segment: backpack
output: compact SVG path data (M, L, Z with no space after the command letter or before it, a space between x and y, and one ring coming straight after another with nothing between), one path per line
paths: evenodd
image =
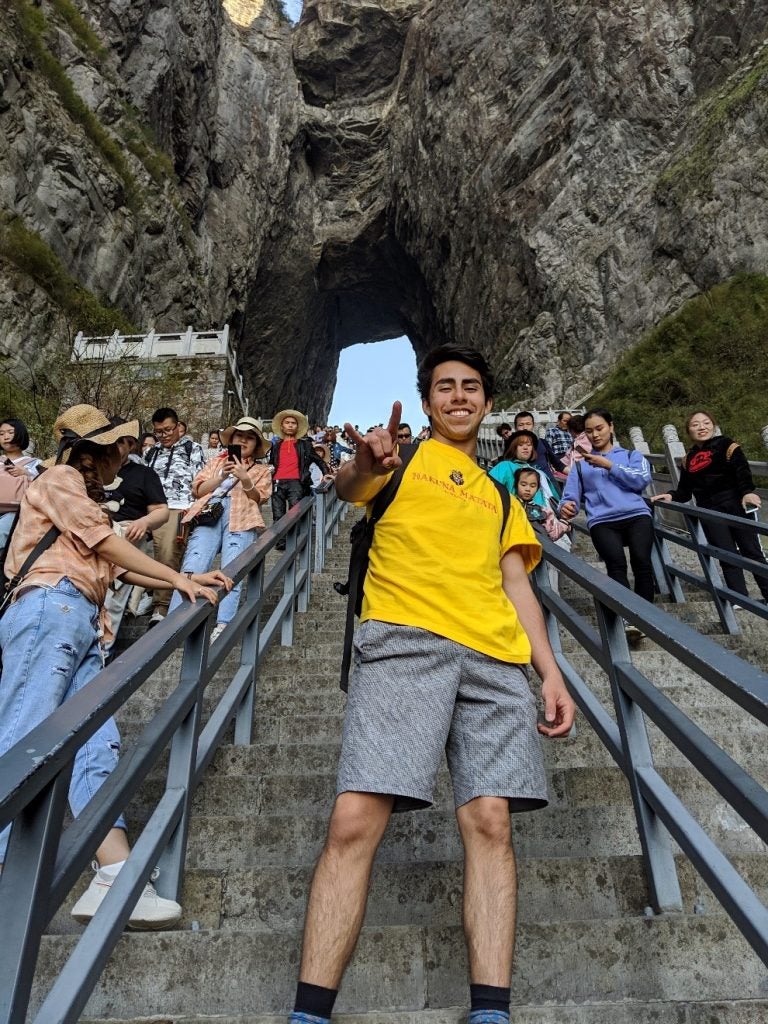
M400 445L399 454L402 463L392 474L391 478L374 500L370 516L364 516L355 524L350 533L351 549L347 582L333 584L336 592L347 598L344 641L341 670L340 687L344 692L348 692L348 680L351 663L354 626L354 618L361 614L365 582L369 561L369 554L376 524L387 510L396 496L406 468L417 451L418 445ZM490 476L501 497L503 514L500 536L502 536L509 517L511 499L507 488Z
M160 452L161 448L154 446L149 453L145 456L144 461L150 468L154 468L155 463ZM191 465L191 456L193 448L193 441L190 439L186 439L181 446L187 458L188 465ZM169 476L173 456L173 448L172 453L168 461L164 475L164 480Z

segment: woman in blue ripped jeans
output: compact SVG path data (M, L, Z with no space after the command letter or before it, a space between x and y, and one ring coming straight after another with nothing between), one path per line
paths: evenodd
M0 683L0 757L90 681L102 669L101 637L109 626L102 608L108 587L119 574L127 582L150 588L176 588L191 601L201 597L215 604L217 597L211 586L231 587L231 581L219 571L192 575L189 579L154 560L114 533L109 517L102 507L105 486L113 481L123 460L125 438L139 436L138 421L115 426L95 406L77 405L61 415L53 428L59 448L55 462L25 492L6 562L7 576L15 577L41 539L54 527L59 533L28 569L0 623L0 646L4 654ZM77 817L116 766L121 741L113 719L107 720L76 754L69 792L70 806ZM89 922L130 852L122 814L96 850L97 873L71 913L79 922ZM131 916L128 926L139 929L162 929L179 920L181 909L177 902L159 897L148 882ZM0 866L5 860L11 827L0 833Z

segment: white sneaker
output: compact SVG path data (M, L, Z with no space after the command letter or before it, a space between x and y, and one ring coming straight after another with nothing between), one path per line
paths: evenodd
M134 930L161 930L172 926L177 923L181 915L181 907L177 902L160 897L152 884L148 881L127 923L127 927ZM107 875L94 863L96 873L88 888L72 908L71 914L79 923L88 924L96 912L116 877ZM159 872L155 869L150 877L153 882L157 877Z
M160 622L164 621L165 615L162 611L155 610L149 620L148 628L151 628Z
M213 644L215 642L224 630L226 626L226 623L217 623L211 632L209 644Z
M646 634L635 625L627 625L625 628L625 633L628 643L633 644L639 643L643 639L645 638Z
M731 606L733 611L739 611L744 610L743 606L739 604L732 604Z

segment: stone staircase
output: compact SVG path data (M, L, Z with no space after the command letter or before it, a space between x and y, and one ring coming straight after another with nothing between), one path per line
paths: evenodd
M175 932L124 935L91 999L84 1018L90 1021L162 1021L171 1024L262 1024L291 1008L297 972L301 929L311 869L321 846L332 801L344 700L337 684L344 608L331 583L345 576L347 546L339 542L314 585L310 612L297 618L295 647L273 649L262 671L252 747L221 747L194 801L181 925ZM682 855L678 856L684 913L651 917L627 782L583 720L574 739L544 744L552 801L546 810L514 817L513 828L520 875L520 903L512 1020L527 1024L755 1024L768 1020L768 973ZM461 852L446 772L442 772L434 809L393 818L380 850L363 934L336 1006L351 1024L451 1024L464 1018L468 995L465 952L460 924L462 877ZM635 654L637 664L762 782L768 779L766 730L646 640ZM768 862L764 845L653 727L650 733L661 772L765 900L768 896ZM36 1005L80 932L67 911L86 882L85 877L54 920L42 948L34 1000ZM121 724L126 746L169 688L174 675L165 667L124 708ZM149 781L129 811L133 825L145 819L162 786L160 776ZM586 655L565 642L573 661L608 701L607 681ZM744 635L752 654L765 660L765 630L757 626ZM583 593L563 580L563 594L588 612ZM708 606L690 603L682 614L712 619ZM225 665L210 690L221 691L231 666Z

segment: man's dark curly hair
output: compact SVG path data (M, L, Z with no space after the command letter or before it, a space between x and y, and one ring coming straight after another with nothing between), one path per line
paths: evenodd
M422 401L428 401L433 371L437 365L450 361L455 361L463 363L469 366L480 374L486 401L494 397L495 383L494 377L483 355L475 349L447 344L429 351L418 366L417 375L417 388Z

